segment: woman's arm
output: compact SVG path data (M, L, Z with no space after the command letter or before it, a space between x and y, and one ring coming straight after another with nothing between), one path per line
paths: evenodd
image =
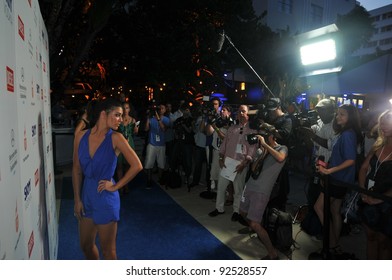
M126 139L122 135L117 133L113 133L113 142L116 153L121 153L127 161L130 167L121 179L112 187L111 191L117 190L121 188L134 178L143 168L142 164L139 158L135 152L130 146Z
M84 120L82 119L81 118L78 122L76 127L74 131L74 135L75 135L79 132L85 129L86 125Z
M370 151L361 166L360 171L359 169L358 180L359 185L361 188L365 188L366 180L366 178L368 171L370 163L370 160L374 154L374 151Z
M340 171L349 167L355 164L355 160L349 159L347 160L346 160L339 165L331 168L324 168L323 166L319 165L317 167L318 171L323 174L327 175Z
M260 135L257 135L260 145L270 154L280 163L284 161L286 159L287 155L287 153L282 150L278 151L266 143L264 137ZM271 137L273 136L268 136Z

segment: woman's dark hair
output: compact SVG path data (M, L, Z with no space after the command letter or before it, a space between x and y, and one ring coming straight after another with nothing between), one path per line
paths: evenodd
M227 104L224 104L223 103L222 108L226 108L227 111L231 113L232 111L232 107L231 106Z
M104 111L108 113L114 109L114 108L121 107L122 109L122 104L119 100L111 98L106 98L106 99L99 101L96 102L93 107L90 122L90 127L96 126L95 125L99 118L101 112Z
M333 128L336 134L340 134L344 131L351 129L354 130L355 133L357 137L357 143L361 143L363 138L361 130L360 119L359 113L356 107L350 104L343 104L338 108L346 110L348 114L348 119L347 123L343 128L341 125L337 124L336 117L335 118L333 122Z

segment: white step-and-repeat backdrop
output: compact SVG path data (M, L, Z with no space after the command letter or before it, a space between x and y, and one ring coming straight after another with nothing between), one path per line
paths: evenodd
M56 259L58 242L58 224L56 212L56 205L50 107L49 44L47 33L41 14L38 0L0 0L0 144L0 259L11 259L15 260L32 259Z

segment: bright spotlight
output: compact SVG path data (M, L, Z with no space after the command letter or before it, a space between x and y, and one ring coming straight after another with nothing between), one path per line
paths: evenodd
M322 41L305 45L300 48L301 61L304 66L308 65L313 64L330 61L336 59L336 47L334 39L328 39L323 41Z

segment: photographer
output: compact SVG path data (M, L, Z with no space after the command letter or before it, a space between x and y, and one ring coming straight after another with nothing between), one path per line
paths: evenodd
M175 133L175 137L171 160L170 165L171 170L177 170L180 164L182 166L185 174L185 185L188 186L190 182L189 183L189 178L191 174L192 170L193 152L194 141L193 120L190 110L189 106L185 103L181 105L180 109L183 115L174 121L173 128Z
M280 143L290 148L290 139L292 136L292 120L288 114L282 111L281 103L279 98L270 98L266 103L266 109L268 113L266 121L274 126L276 130L275 135L279 142ZM282 168L278 181L279 181L279 195L271 202L271 206L278 208L280 210L285 211L288 194L290 190L289 173L289 169L287 165Z
M300 131L306 138L308 140L312 141L314 146L313 153L313 157L312 166L314 170L316 160L320 157L324 157L324 161L328 162L331 155L331 144L336 136L332 126L336 108L335 103L332 99L322 99L316 105L315 109L318 114L320 118L317 122L317 124L311 126L311 128L305 127L301 127ZM310 185L308 191L308 200L309 204L313 206L319 194L320 190L317 176L310 181Z
M250 135L247 138L248 142L258 144L257 157L255 161L251 164L251 175L245 186L240 205L240 213L247 221L252 230L256 232L260 240L268 251L268 255L261 259L273 260L278 259L278 250L274 248L267 232L261 223L266 208L270 199L273 188L278 177L286 161L288 152L288 148L277 143L276 140L276 128L264 122L259 133Z
M231 116L232 109L230 105L223 104L220 113L220 119L225 121L213 122L214 123L208 122L208 123L205 129L207 135L212 136L212 140L210 152L212 153L211 162L210 176L210 180L214 182L215 186L219 185L218 184L218 180L220 175L219 156L219 149L223 140L224 139L228 129L233 123ZM226 200L225 204L233 204L233 194L234 190L233 189L232 184L230 184L227 189L228 193L227 202Z
M146 152L145 163L144 167L146 170L148 177L147 188L151 188L152 184L152 170L156 160L158 165L159 171L159 176L160 178L165 167L166 156L165 155L165 132L167 126L168 128L170 121L168 117L164 116L166 109L165 105L162 104L157 107L147 110L147 117L145 125L145 131L148 132L148 143L146 148Z

